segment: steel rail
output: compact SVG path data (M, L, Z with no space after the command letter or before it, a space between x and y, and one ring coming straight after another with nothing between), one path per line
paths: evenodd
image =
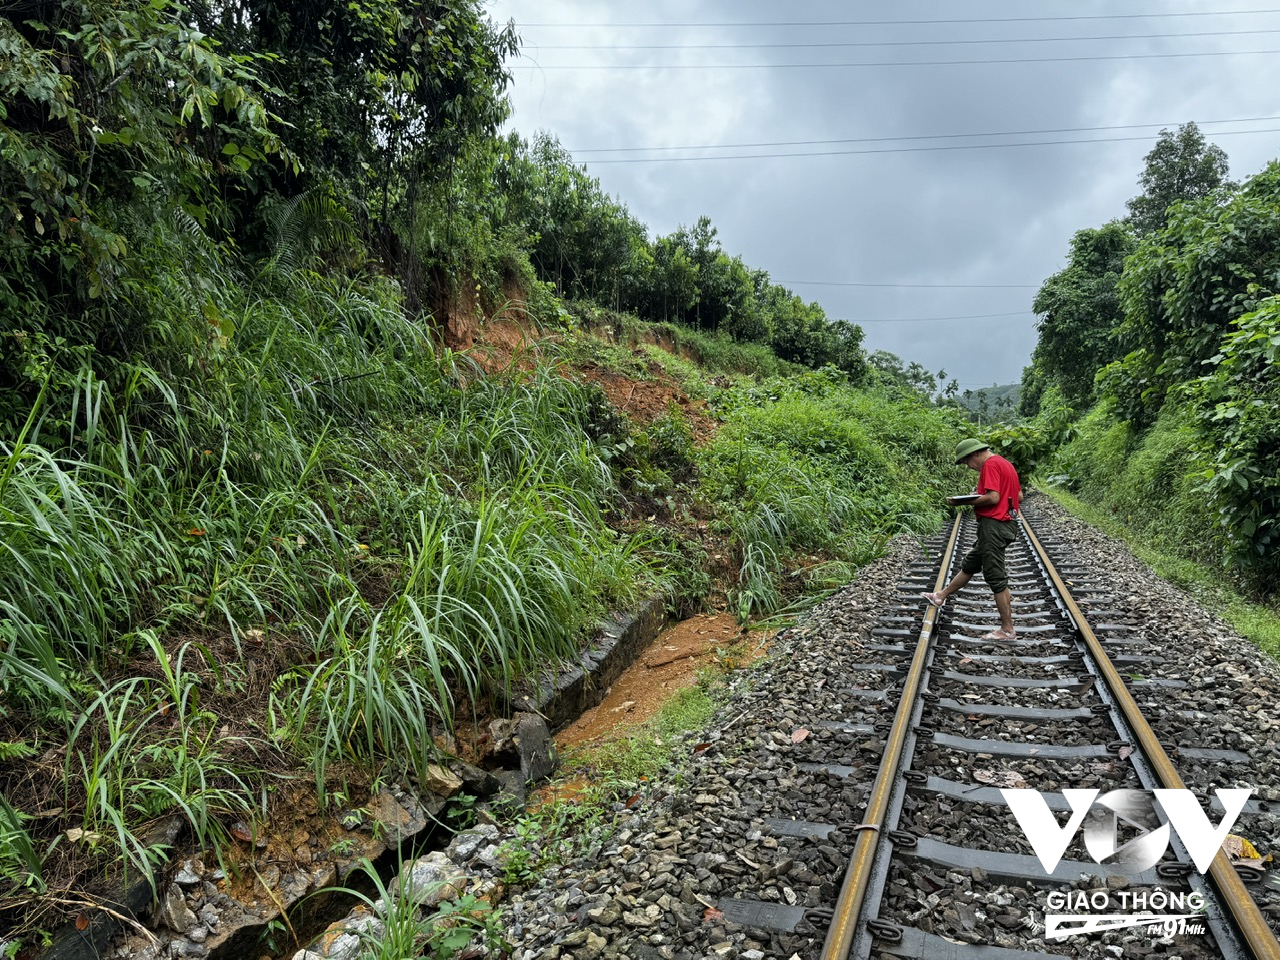
M858 834L821 956L821 960L845 960L857 929L861 907L866 894L880 835L889 805L905 740L910 730L913 709L926 663L929 644L941 610L929 604L918 638L912 662L906 677L893 724L888 734L881 764L870 794L863 822L857 826ZM961 528L961 515L957 513L934 587L934 593L945 585Z
M1165 787L1171 789L1186 789L1185 784L1115 668L1029 524L1020 516L1020 523L1087 648L1151 766ZM1238 874L1220 848L1211 865L1210 876L1255 960L1280 960L1280 945Z

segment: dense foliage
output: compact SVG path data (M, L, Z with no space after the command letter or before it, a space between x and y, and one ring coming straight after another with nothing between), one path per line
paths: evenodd
M744 618L752 612L774 613L783 603L780 575L792 553L810 558L803 575L825 587L846 583L854 569L879 555L890 537L905 528L923 534L937 528L940 500L972 482L951 461L955 440L965 429L957 412L937 410L922 395L882 389L855 391L839 371L830 367L816 372L765 381L721 394L715 403L726 424L699 457L704 497L725 505L723 520L744 547L736 603Z
M1165 133L1148 157L1143 196L1131 203L1131 224L1113 223L1075 235L1069 267L1047 280L1036 300L1041 338L1023 383L1056 395L1076 411L1095 404L1057 453L1049 469L1070 481L1084 496L1199 560L1214 559L1251 586L1269 592L1280 569L1280 497L1274 477L1280 430L1274 412L1280 373L1280 315L1274 298L1280 289L1280 164L1275 161L1237 187L1225 180L1225 156L1185 126L1176 137ZM1041 398L1026 391L1023 412L1035 413Z
M931 406L935 376L888 355L864 356L861 328L827 316L723 249L708 218L655 239L549 138L498 137L514 31L490 24L477 0L376 0L176 5L172 0L69 0L10 6L0 21L0 880L0 952L59 920L59 891L83 888L120 863L149 872L160 857L140 828L166 813L186 819L197 847L224 852L231 823L269 819L280 774L313 780L321 807L347 801L375 781L420 776L459 719L503 709L512 687L575 655L601 614L645 595L665 596L674 611L696 610L719 589L743 618L776 611L841 583L898 531L935 527L940 495L966 481L949 462L961 415ZM631 377L676 379L710 411L699 440L682 410L634 423L574 371L590 328L675 351L620 359ZM556 348L506 366L446 348L451 325L506 308L561 338Z
M508 230L528 238L530 257L540 277L554 284L556 291L567 298L595 300L651 321L676 321L697 329L722 332L739 341L766 344L782 359L814 367L833 364L860 382L867 374L862 329L849 321L829 319L819 304L807 302L723 249L709 217L701 216L691 228L681 227L668 236L649 239L647 230L553 139L543 134L529 143L514 134L507 139L496 175L505 195L500 217Z
M1144 169L1139 179L1143 192L1128 202L1129 224L1138 235L1145 235L1160 229L1167 223L1170 208L1179 203L1203 198L1219 188L1232 186L1227 178L1228 158L1220 147L1208 143L1194 122L1181 125L1176 133L1162 129L1156 144L1147 156Z
M1114 221L1096 230L1081 230L1072 238L1067 267L1044 282L1033 303L1039 336L1024 386L1030 381L1036 387L1025 391L1021 411L1030 416L1037 412L1045 385L1055 384L1069 404L1081 409L1093 399L1094 375L1099 366L1121 356L1113 332L1122 318L1118 286L1127 255L1134 249L1134 238L1122 224Z

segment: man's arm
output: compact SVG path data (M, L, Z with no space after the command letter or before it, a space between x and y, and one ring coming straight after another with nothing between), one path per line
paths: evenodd
M1000 498L998 492L994 490L989 490L973 501L966 501L965 505L974 507L989 506L997 504ZM958 506L954 497L946 497L946 503L951 506Z

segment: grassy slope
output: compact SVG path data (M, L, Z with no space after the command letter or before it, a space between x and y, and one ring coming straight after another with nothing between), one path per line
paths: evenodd
M1147 535L1061 489L1047 484L1039 488L1073 514L1111 536L1126 542L1134 554L1162 578L1188 591L1203 605L1230 623L1239 634L1273 657L1280 658L1280 608L1245 598L1219 571L1173 552L1169 544Z
M1079 420L1070 439L1053 456L1042 472L1058 482L1042 485L1048 493L1086 521L1123 540L1162 577L1194 593L1201 602L1231 622L1239 632L1273 655L1280 654L1280 597L1269 584L1270 596L1260 595L1222 562L1227 548L1218 514L1209 506L1202 485L1205 466L1196 453L1198 442L1189 413L1182 404L1169 402L1149 429L1142 433L1118 419L1109 405L1101 402Z
M313 782L320 805L356 795L372 781L419 771L434 758L437 734L488 709L511 682L574 652L601 611L658 591L686 611L718 595L744 617L761 617L844 581L898 530L935 527L939 495L959 483L947 455L963 427L911 394L850 389L834 373L789 371L761 350L676 330L650 331L706 366L650 347L618 348L578 333L504 371L485 373L467 357L433 349L421 328L401 316L395 293L299 273L233 288L211 307L223 319L195 349L201 373L175 389L143 367L132 378L49 380L50 397L75 427L75 445L47 448L59 425L38 412L20 443L0 448L0 500L6 532L0 579L6 597L0 658L0 937L54 924L53 895L84 883L115 858L146 866L154 854L137 843L138 827L166 810L184 814L200 846L223 847L232 821L258 817L283 777ZM630 419L576 371L615 369L635 387L658 382L698 403L698 424L680 406Z

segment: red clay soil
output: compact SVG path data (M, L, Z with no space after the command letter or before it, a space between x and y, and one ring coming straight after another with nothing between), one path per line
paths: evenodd
M555 736L560 748L582 745L607 738L621 736L657 713L675 693L696 683L698 672L705 668L735 668L743 666L764 655L773 633L766 631L744 632L730 613L698 615L673 626L659 635L612 686L601 704L584 712L575 722Z
M686 417L696 443L705 443L714 435L717 422L707 415L705 401L691 399L658 362L649 361L647 379L640 380L591 364L568 371L599 385L613 405L642 427L667 414L672 404L676 404ZM483 323L470 318L451 314L446 329L446 343L458 349L467 349L485 371L494 372L506 368L514 363L522 369L532 368L532 360L520 360L520 354L532 348L541 337L522 310L508 306L495 317ZM676 352L675 345L656 339L657 344L670 352Z
M667 413L674 403L684 414L696 443L704 443L714 435L717 423L707 415L705 400L690 400L675 380L655 362L650 362L648 369L651 379L637 380L617 372L592 365L585 366L578 371L583 378L600 386L612 404L637 423L646 426Z

